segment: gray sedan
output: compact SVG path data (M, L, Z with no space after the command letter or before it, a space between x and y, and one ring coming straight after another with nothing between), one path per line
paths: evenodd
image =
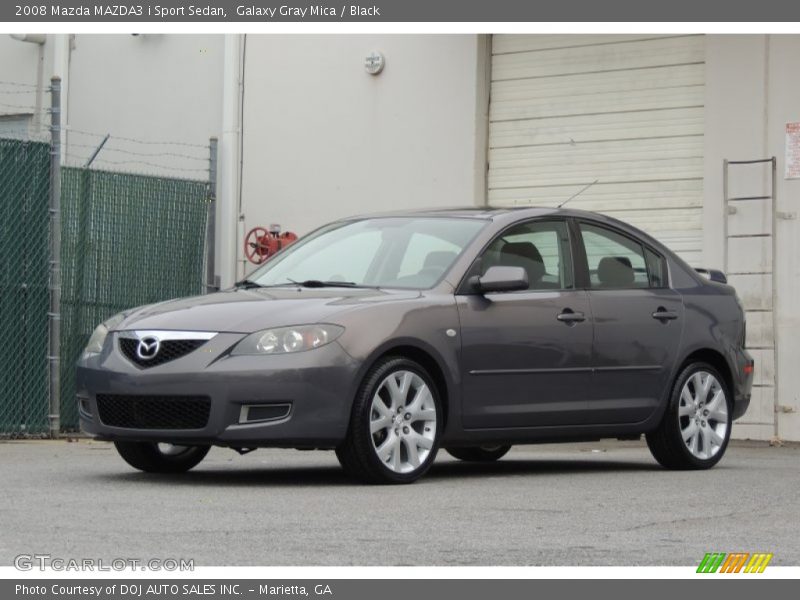
M234 287L217 293L140 307L112 317L96 329L78 365L78 399L82 428L97 439L110 440L131 466L149 472L185 472L200 462L213 444L243 452L262 447L333 448L347 473L372 483L407 483L417 479L429 469L440 447L464 461L492 461L501 458L513 444L645 437L656 460L669 469L707 469L718 462L726 450L733 420L745 414L750 398L754 362L745 349L745 313L721 272L698 272L650 236L617 220L583 211L533 208L516 210L477 208L409 212L346 219L324 226L283 250Z

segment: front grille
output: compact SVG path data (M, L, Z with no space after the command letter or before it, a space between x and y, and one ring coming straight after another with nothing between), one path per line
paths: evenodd
M195 350L207 342L207 340L199 339L187 339L165 340L160 341L160 347L157 354L153 358L145 360L140 358L137 353L137 348L140 341L136 339L121 337L119 340L120 348L124 356L137 365L143 368L147 368L157 366L184 356Z
M133 429L203 429L207 424L210 412L210 398L203 396L145 396L98 394L96 398L99 416L102 423L108 426Z

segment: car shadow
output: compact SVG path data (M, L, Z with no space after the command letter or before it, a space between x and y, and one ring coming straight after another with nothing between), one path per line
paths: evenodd
M117 483L122 482L198 486L256 486L295 487L324 486L358 486L362 484L348 477L338 465L324 466L305 466L262 468L237 468L234 464L229 468L200 468L183 474L156 474L128 471L98 474L91 477ZM591 474L603 472L634 472L663 470L659 465L646 462L639 463L608 460L554 459L522 460L507 459L491 463L472 463L456 461L436 462L417 485L444 480L470 479L491 476L548 476L568 474Z
M543 475L553 475L607 472L652 471L663 470L660 466L654 463L644 462L639 463L635 462L607 460L588 460L578 458L574 459L502 459L496 462L482 463L451 461L434 464L425 478L437 479L490 476Z
M348 486L354 483L338 466L258 468L238 468L233 465L228 468L199 468L186 473L170 474L146 473L128 470L124 472L99 474L93 477L116 483L128 482L135 483L162 484L172 486L180 485L195 486L241 487L256 486L293 487L316 486Z

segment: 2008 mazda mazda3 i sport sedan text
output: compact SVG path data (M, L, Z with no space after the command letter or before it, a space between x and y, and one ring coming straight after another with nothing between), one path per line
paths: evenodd
M702 275L649 235L611 218L578 210L529 208L513 210L484 208L422 211L346 219L322 227L277 254L231 290L141 307L113 316L95 330L78 365L78 399L82 428L97 438L111 441L131 466L150 472L183 472L199 463L213 444L243 452L260 447L333 448L345 471L367 482L398 483L414 481L427 471L440 448L465 461L491 461L502 457L513 444L639 437L643 433L656 460L669 469L701 469L713 466L724 454L733 423L749 406L753 362L746 350L743 308L720 272Z

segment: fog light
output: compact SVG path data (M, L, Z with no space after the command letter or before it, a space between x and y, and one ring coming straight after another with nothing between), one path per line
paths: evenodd
M92 414L90 400L86 397L81 397L77 397L79 409L80 413L84 416L90 419L92 418Z
M246 404L241 407L239 418L239 424L261 423L266 422L281 420L289 416L291 409L291 403L272 403L270 404Z

